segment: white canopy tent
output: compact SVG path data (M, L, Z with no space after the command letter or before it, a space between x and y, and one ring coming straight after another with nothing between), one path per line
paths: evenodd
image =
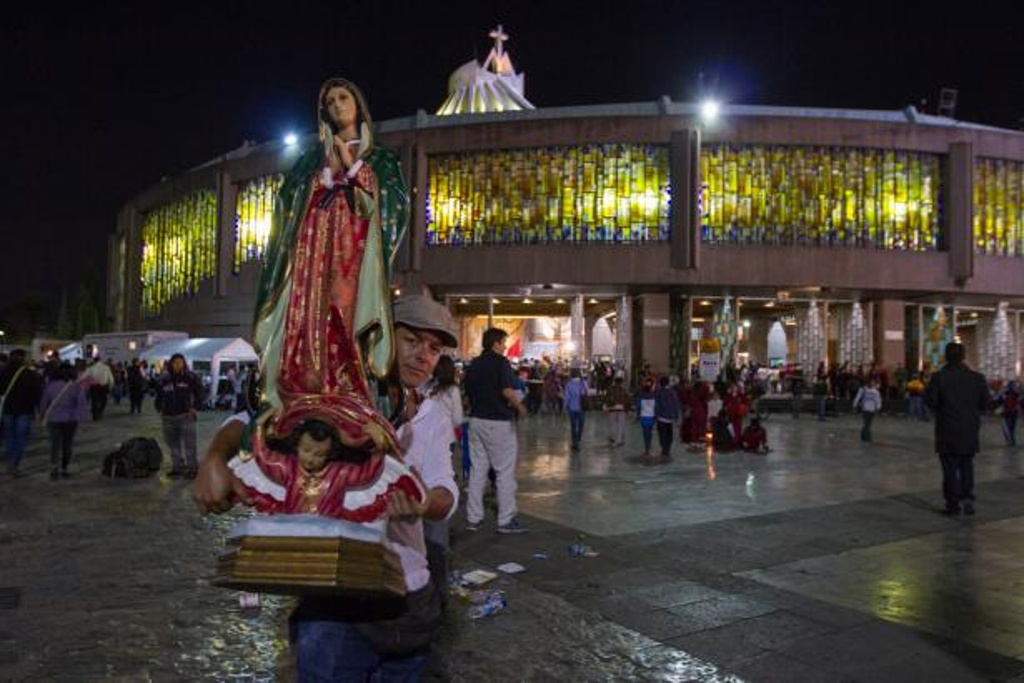
M147 361L150 365L166 363L173 355L179 353L184 356L189 367L198 374L208 376L215 387L224 366L235 366L258 362L258 356L252 346L245 339L237 338L206 338L174 339L160 342L140 353L140 358Z

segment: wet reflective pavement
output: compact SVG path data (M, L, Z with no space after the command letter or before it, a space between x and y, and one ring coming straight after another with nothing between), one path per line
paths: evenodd
M569 451L567 419L541 415L520 426L519 505L531 533L511 537L495 534L493 516L476 534L463 531L461 511L454 521L453 565L462 570L518 562L527 570L487 584L505 591L509 607L494 616L471 622L459 601L452 601L428 676L434 680L748 681L1024 680L1024 487L1020 452L1004 447L995 419L985 424L977 470L978 515L955 520L940 516L939 466L931 450L931 425L889 415L876 419L874 444L859 443L859 422L853 415L821 422L775 414L765 423L773 451L766 456L673 449L673 462L649 467L630 461L639 452L639 428L630 422L624 448L608 447L603 414L588 413L581 453ZM285 633L290 600L265 596L259 612L241 611L236 593L207 585L226 530L245 512L205 519L194 512L185 483L163 479L109 480L97 474L102 457L128 436L160 436L154 415L128 416L124 407L112 407L106 420L80 428L75 478L49 481L47 443L38 429L21 480L0 479L0 680L162 680L286 681L294 679ZM224 414L203 414L199 440L207 440ZM597 556L572 558L566 548L581 540Z

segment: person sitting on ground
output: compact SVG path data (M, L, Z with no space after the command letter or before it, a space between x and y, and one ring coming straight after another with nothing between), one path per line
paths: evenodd
M763 454L770 451L767 442L767 436L766 431L762 425L759 418L755 416L743 432L741 443L742 449L747 452Z
M730 451L735 449L735 442L730 431L730 419L724 407L712 420L712 442L715 450L722 451Z

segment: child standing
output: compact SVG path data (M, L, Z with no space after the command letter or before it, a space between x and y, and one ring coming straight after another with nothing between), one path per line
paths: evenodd
M643 458L649 458L655 421L655 406L656 400L654 392L654 383L652 378L646 378L641 386L636 402L637 415L642 431L644 446Z

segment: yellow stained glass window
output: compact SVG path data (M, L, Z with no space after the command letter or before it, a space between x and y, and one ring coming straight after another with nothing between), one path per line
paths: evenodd
M267 244L276 196L283 179L281 173L249 180L238 192L236 202L235 235L233 270L235 274L239 273L243 264L250 261L262 259Z
M973 233L976 252L1004 256L1024 256L1024 162L985 158L977 158L974 163L973 202Z
M428 160L427 245L520 244L561 242L600 243L663 241L669 238L669 195L668 146L615 144L491 151L432 155Z
M701 191L699 199L702 239L711 243L756 244L794 244L924 251L939 249L942 242L939 193L940 163L939 155L888 150L831 147L741 146L722 144L705 146L701 151Z
M141 269L142 289L141 304L143 317L157 316L168 301L184 296L197 294L202 280L214 277L216 266L217 201L214 190L201 190L172 203L158 207L146 213L142 223L143 251Z

